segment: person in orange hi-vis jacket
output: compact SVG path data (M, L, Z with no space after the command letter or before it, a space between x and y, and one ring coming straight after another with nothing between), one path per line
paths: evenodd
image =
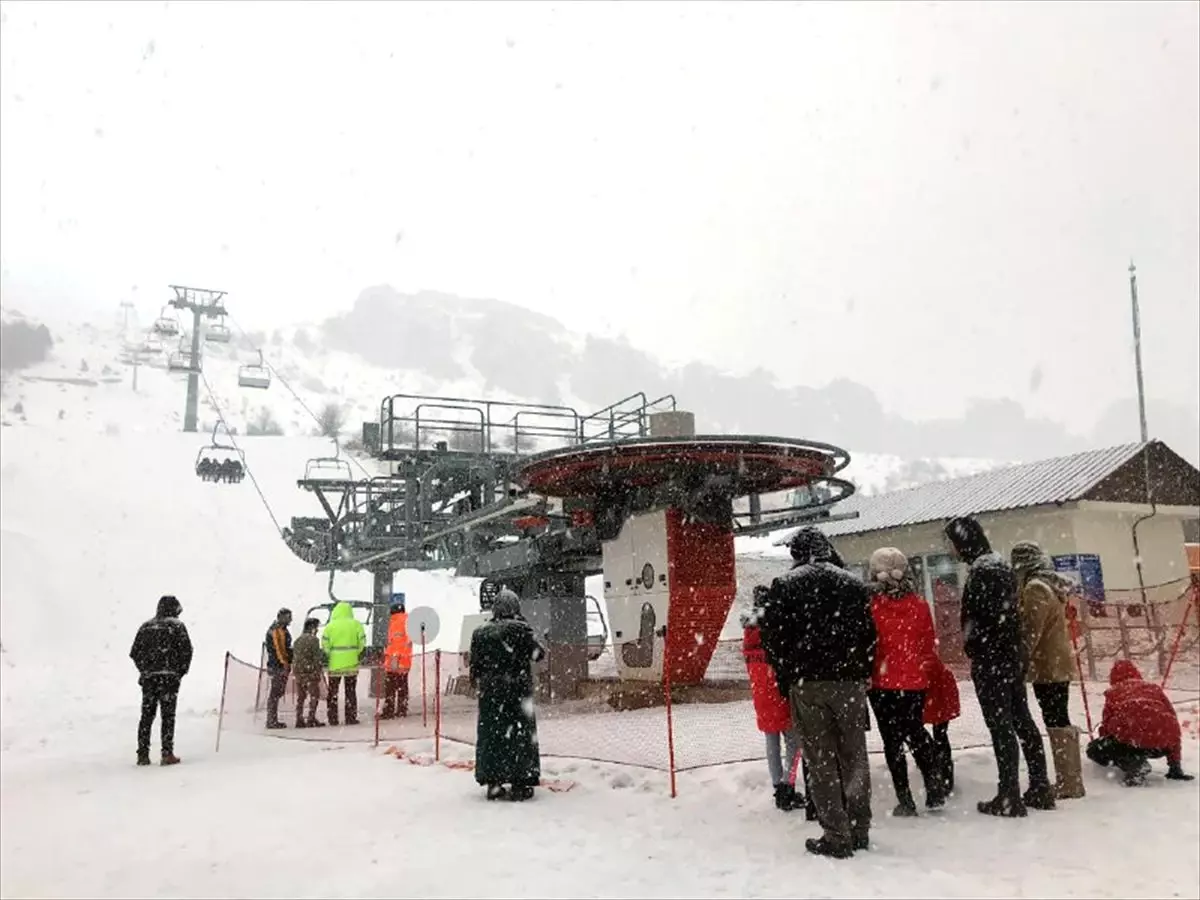
M388 633L388 640L384 655L383 709L381 715L384 720L408 715L409 690L408 679L412 664L413 646L407 630L408 620L404 602L399 599L391 605Z

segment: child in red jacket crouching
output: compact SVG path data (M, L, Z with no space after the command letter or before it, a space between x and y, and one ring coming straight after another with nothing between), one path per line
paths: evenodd
M1176 711L1160 686L1145 681L1135 664L1127 660L1117 660L1110 673L1110 687L1105 693L1105 702L1098 737L1089 743L1086 752L1089 759L1103 766L1114 765L1124 773L1124 785L1129 786L1143 785L1150 770L1149 759L1166 757L1168 762L1167 779L1188 781L1194 777L1184 773L1181 767L1181 730Z

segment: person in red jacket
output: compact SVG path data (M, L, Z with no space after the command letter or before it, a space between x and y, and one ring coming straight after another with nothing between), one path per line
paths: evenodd
M923 713L930 672L936 658L936 640L932 617L927 601L918 594L908 560L902 551L891 547L879 549L872 554L869 565L872 583L876 590L871 608L878 639L871 685L868 696L879 730L898 803L892 815L907 817L917 816L917 810L909 784L905 745L910 748L923 777L927 808L937 808L945 804L945 788L936 745L923 726Z
M1124 785L1129 786L1143 785L1150 770L1149 759L1166 757L1168 762L1167 778L1174 780L1192 780L1193 776L1183 773L1181 766L1181 730L1176 711L1160 686L1144 680L1136 665L1128 660L1117 660L1110 673L1110 688L1106 690L1102 719L1097 738L1090 742L1086 751L1088 758L1103 766L1114 765L1124 773Z
M940 770L942 775L945 795L954 791L954 763L948 735L949 722L961 715L959 692L955 676L936 655L929 671L929 683L926 691L923 714L923 724L933 726L933 739L938 752Z
M795 791L795 772L799 750L799 737L793 725L789 700L780 691L774 670L768 662L762 646L757 611L753 609L750 614L742 616L743 633L743 654L747 668L758 729L765 735L768 767L774 790L776 807L786 812L805 806L804 797ZM785 755L781 759L781 738Z

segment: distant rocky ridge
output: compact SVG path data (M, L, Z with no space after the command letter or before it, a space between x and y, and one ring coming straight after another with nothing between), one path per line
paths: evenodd
M699 428L704 431L787 434L913 459L923 457L977 457L1018 460L1042 458L1136 439L1136 416L1126 416L1125 401L1115 402L1091 435L1072 434L1056 421L1029 417L1017 400L974 400L963 417L915 422L885 411L870 387L841 378L822 386L784 387L763 369L738 377L706 363L693 363L671 371L623 340L574 334L551 317L497 300L470 299L429 291L406 295L384 285L365 289L351 310L320 324L318 341L383 367L420 371L447 380L461 379L473 368L493 392L557 403L565 390L596 409L639 390L653 396L675 394L682 407L696 412ZM1195 411L1151 403L1153 432L1186 457L1200 460L1200 430Z

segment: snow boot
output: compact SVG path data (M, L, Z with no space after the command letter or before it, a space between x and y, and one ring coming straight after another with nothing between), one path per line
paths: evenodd
M300 729L308 727L307 723L302 719L298 718L295 725L295 728Z
M148 753L143 754L138 754L137 759L137 766L147 766L151 765L151 761Z
M1073 726L1064 728L1047 728L1050 743L1055 774L1055 784L1054 791L1056 799L1079 799L1086 795L1082 777L1080 748L1077 729Z
M845 859L852 858L855 852L852 845L844 845L832 842L823 837L818 839L806 839L805 844L806 850L812 854L837 859Z
M318 728L325 727L325 723L318 720L314 717L309 718L306 723L306 727L311 728Z
M892 811L892 816L898 818L918 817L918 812L916 808L915 803L910 797L907 801L901 800Z
M1046 811L1050 811L1056 809L1055 794L1054 789L1047 783L1043 785L1032 785L1027 789L1022 798L1026 808Z
M265 727L270 730L275 730L286 729L287 727L286 723L277 721L273 722L268 722Z
M507 791L503 785L494 784L487 787L486 797L488 801L492 801L506 798Z
M1000 817L1021 818L1027 816L1026 806L1022 798L1018 797L1008 798L1009 797L998 796L989 801L980 801L977 805L977 810L982 814Z
M358 715L352 716L347 715L345 725L348 726L355 726L359 724L359 720L357 716Z
M852 847L854 851L864 851L869 850L869 836L865 833L855 834L852 838Z
M774 786L774 800L775 806L778 810L788 812L801 808L804 804L804 798L798 795L792 785L785 783L781 783Z
M534 798L534 787L527 785L514 785L509 793L509 799L514 802L523 802Z
M1150 763L1144 759L1139 759L1121 767L1124 774L1123 784L1127 787L1136 787L1144 785L1147 777L1150 773L1151 769Z
M181 760L171 752L163 752L161 759L161 766L170 766L180 764Z
M1194 776L1183 771L1180 762L1168 762L1168 771L1165 777L1169 780L1186 781L1194 780Z

